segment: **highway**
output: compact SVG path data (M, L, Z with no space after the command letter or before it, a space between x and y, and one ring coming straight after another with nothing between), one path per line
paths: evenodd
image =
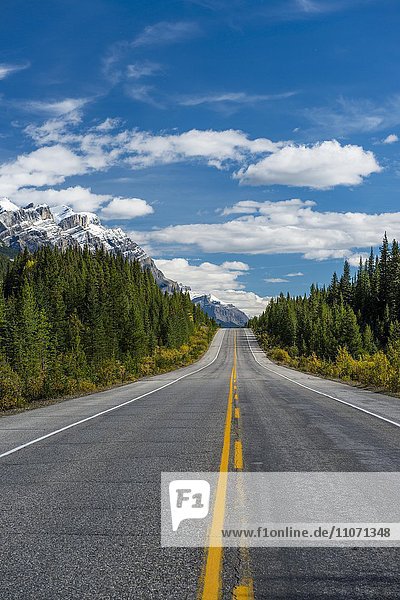
M160 474L164 471L220 471L227 470L264 471L400 471L400 400L301 373L273 364L267 359L249 330L218 330L207 354L192 366L99 393L0 418L0 600L173 599L261 598L270 599L369 599L400 598L400 548L254 548L248 549L160 548Z

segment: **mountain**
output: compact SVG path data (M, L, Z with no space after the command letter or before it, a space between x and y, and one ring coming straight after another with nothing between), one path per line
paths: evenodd
M148 269L153 275L161 290L171 292L179 289L179 284L165 277L145 251L137 244L120 228L109 228L101 224L99 218L94 213L86 212L76 212L68 206L50 207L44 204L37 206L30 204L22 208L14 204L8 198L2 198L0 202L0 244L18 252L26 248L30 251L34 251L42 246L51 246L63 249L69 247L87 247L92 250L103 248L112 254L120 254L131 260L138 260L144 269Z
M208 295L204 295L193 297L192 302L200 306L204 312L214 319L221 327L229 328L232 327L242 327L246 326L248 319L247 315L233 305L224 303L214 296L210 294Z
M0 202L0 245L1 253L11 256L26 248L32 252L43 246L57 247L63 249L70 247L87 247L92 250L103 248L111 254L120 254L131 260L138 260L144 269L149 269L162 291L172 292L176 290L189 291L190 288L169 279L157 267L151 257L120 228L109 228L103 225L96 214L89 212L77 212L67 205L51 207L45 204L36 206L32 204L20 208L5 197ZM223 327L245 326L249 318L233 305L224 303L212 295L200 295L191 299L195 304L199 304L208 315L212 317Z

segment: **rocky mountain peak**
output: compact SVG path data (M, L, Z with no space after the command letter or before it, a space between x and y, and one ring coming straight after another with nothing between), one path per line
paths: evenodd
M0 241L6 246L18 251L26 248L30 251L34 251L42 246L52 246L61 248L74 247L87 247L92 250L103 248L108 252L115 254L121 254L129 260L138 260L144 269L151 271L161 289L170 292L179 288L177 283L166 278L146 252L119 228L109 228L103 225L96 214L88 212L76 212L70 207L65 205L52 208L44 204L37 206L30 204L24 207L19 207L4 197L0 202Z
M198 305L222 327L245 327L248 321L248 316L232 304L226 304L211 294L205 294L201 295L194 295L192 298L192 302Z

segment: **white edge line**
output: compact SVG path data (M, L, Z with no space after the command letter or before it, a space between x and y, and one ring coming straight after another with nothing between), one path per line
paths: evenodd
M246 336L249 348L252 354L255 361L263 368L293 383L299 386L317 394L321 395L367 414L397 427L400 427L400 423L397 422L384 417L368 410L330 395L307 386L276 371L267 367L259 362L256 357L251 347L247 331L245 331Z
M197 373L212 365L218 358L225 336L225 330L224 332L217 353L213 360L209 363L201 367L196 370L181 376L174 380L167 383L162 386L115 406L70 424L64 427L51 432L12 449L1 454L0 453L0 458L5 457L32 445L58 434L79 425L130 404L137 400L144 398L178 382L179 381L187 377Z

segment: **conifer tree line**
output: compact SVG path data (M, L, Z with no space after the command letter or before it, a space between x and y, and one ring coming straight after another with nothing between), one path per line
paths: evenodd
M368 259L360 262L357 272L352 277L349 263L345 261L343 271L340 277L334 272L329 286L319 287L313 284L308 295L294 297L282 294L269 303L262 315L251 320L249 325L255 331L263 345L270 350L280 348L274 356L297 367L298 357L303 357L302 364L306 368L313 367L315 371L337 373L331 366L347 360L347 372L351 371L350 362L356 370L358 360L358 371L362 370L362 362L368 362L371 371L374 360L380 363L375 366L384 380L376 383L397 390L400 370L400 257L399 244L395 239L390 245L386 235L377 255L372 250ZM349 377L360 380L360 373L351 373ZM305 361L304 357L312 357L311 361ZM382 369L388 373L382 375ZM319 370L318 359L321 365Z
M120 256L113 256L100 249L93 253L86 249L69 248L65 251L44 247L32 254L26 251L20 254L2 270L0 296L0 408L6 408L33 400L85 391L92 391L100 387L186 364L204 351L216 327L215 323L192 302L188 294L177 292L170 295L161 292L150 272L142 270L139 263L129 261Z

